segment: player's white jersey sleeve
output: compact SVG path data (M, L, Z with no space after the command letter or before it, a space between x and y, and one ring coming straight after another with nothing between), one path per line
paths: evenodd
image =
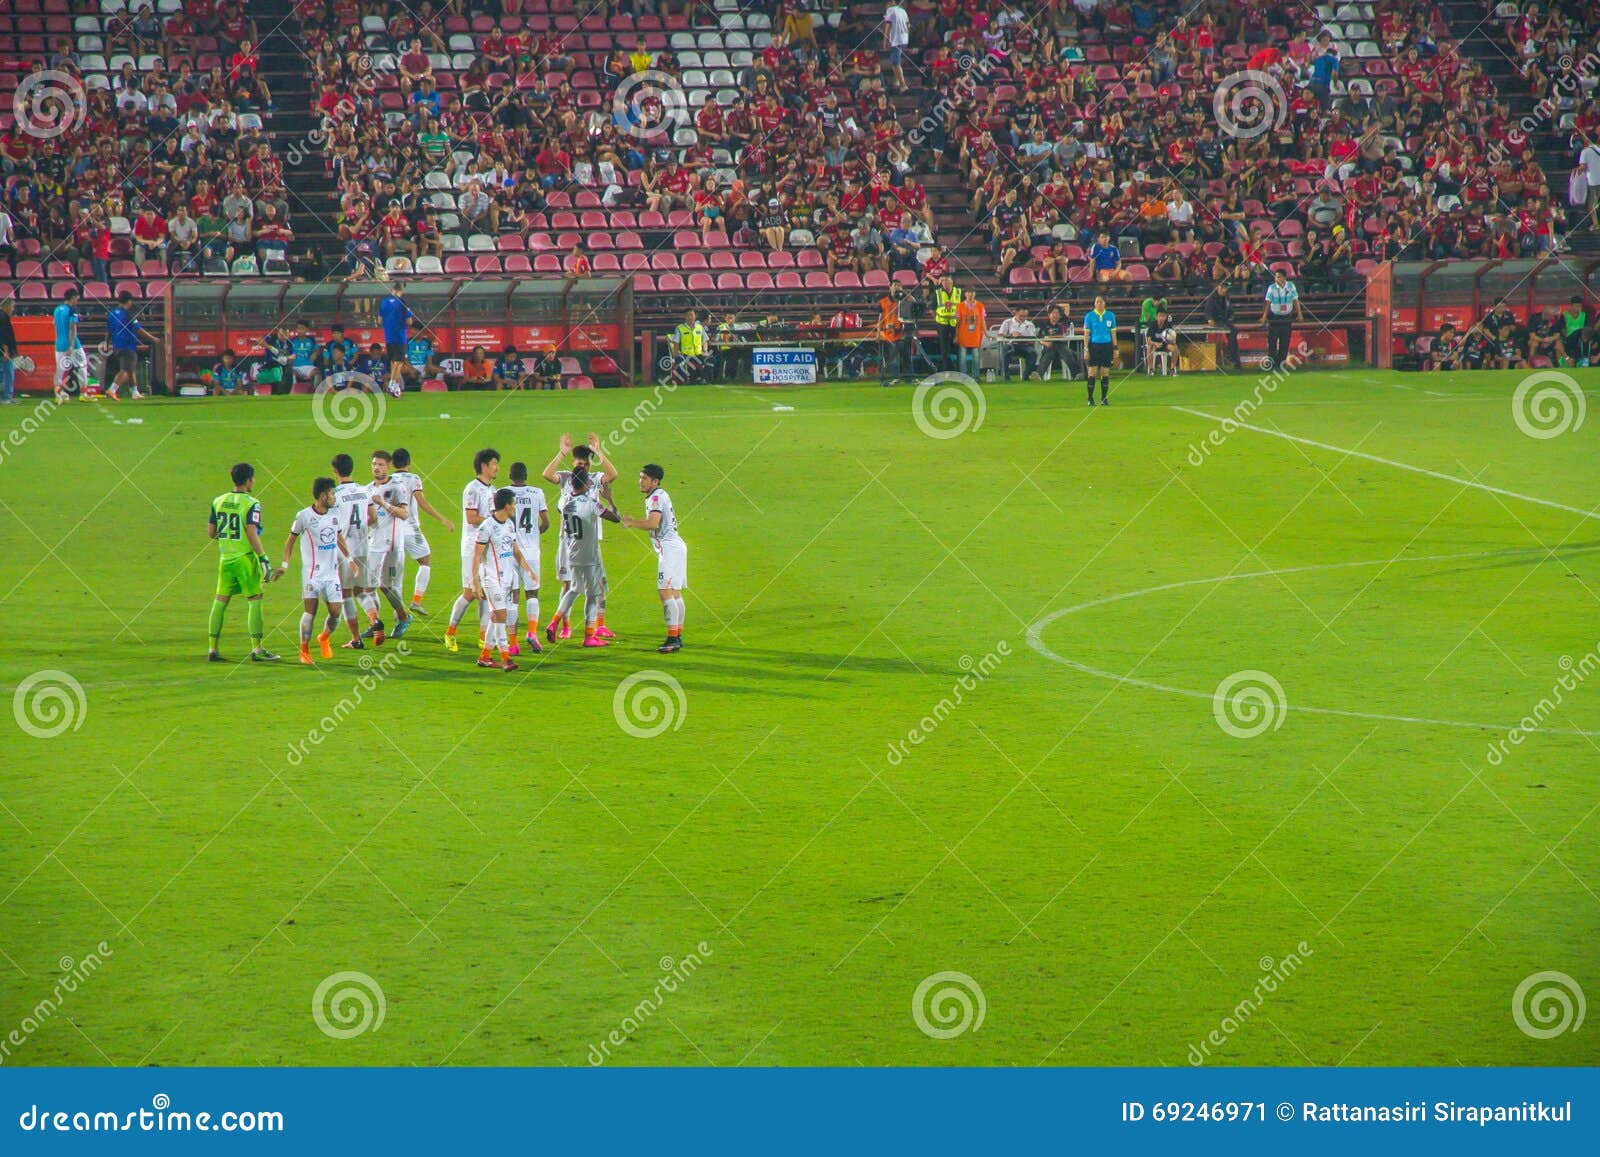
M498 521L492 515L476 528L476 542L485 545L485 551L479 574L502 584L508 582L515 569L514 547L516 540L516 530L512 520Z
M658 550L661 544L679 541L679 536L675 515L670 497L664 489L658 487L647 496L645 501L646 517L652 512L660 515L659 524L651 533L651 537Z
M462 504L463 512L476 511L484 522L492 518L494 492L492 488L475 478L464 488ZM470 554L477 539L476 534L478 528L473 526L463 516L462 525L462 550L464 554Z
M306 507L297 514L291 526L291 533L299 537L303 582L338 581L338 553L339 517L334 509L325 514L319 514L314 507Z
M419 475L410 471L403 471L395 475L402 489L404 500L410 509L406 520L412 528L419 528L419 515L417 497L423 490L423 484Z

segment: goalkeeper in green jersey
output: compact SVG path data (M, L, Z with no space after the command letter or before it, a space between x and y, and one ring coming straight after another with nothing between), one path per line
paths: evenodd
M280 657L263 648L264 612L262 601L263 584L277 579L283 572L272 567L262 547L260 502L250 494L254 481L254 467L242 462L230 470L234 489L215 498L211 503L208 536L219 542L220 552L217 587L209 618L209 661L224 662L218 646L227 605L234 594L243 595L247 599L248 629L253 644L250 658L256 662L276 662Z

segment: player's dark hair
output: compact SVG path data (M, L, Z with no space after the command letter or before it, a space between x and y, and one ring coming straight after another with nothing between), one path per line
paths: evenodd
M312 487L312 495L314 500L321 497L325 492L330 492L334 490L336 486L335 480L331 478L323 476L319 476L314 481Z
M642 473L659 482L664 479L664 471L662 467L653 463L649 463L642 467Z
M400 469L404 469L410 465L411 461L411 457L408 450L401 448L396 448L392 454L392 460L394 465Z
M573 452L573 456L576 462L580 461L586 463L592 458L592 449L586 445L579 445L574 447Z
M497 461L501 458L499 452L492 448L484 448L476 453L473 461L474 473L480 473L488 461Z
M233 485L241 486L253 479L255 472L252 466L247 463L239 463L232 467L230 473Z
M66 301L70 302L77 299L80 295L80 291L75 287L66 290L63 296Z
M509 474L511 482L519 485L525 483L528 475L528 469L526 464L522 462L516 462L511 465Z
M333 470L340 476L348 477L353 473L354 463L351 455L343 452L332 457L330 464Z
M494 497L495 509L498 510L514 503L515 499L515 493L509 488L503 487L496 490Z
M125 306L134 299L131 292L127 290L123 290L116 296L119 303Z
M388 450L379 449L372 452L372 458L382 460L388 462L392 462L392 456Z
M586 490L590 480L589 472L583 466L577 466L569 476L568 483L573 493L580 493Z

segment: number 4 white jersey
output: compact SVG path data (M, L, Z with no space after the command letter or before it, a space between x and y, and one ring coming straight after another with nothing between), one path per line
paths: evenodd
M676 544L681 541L671 500L668 494L663 488L657 487L646 496L645 502L646 518L652 512L660 515L658 526L650 532L653 544L659 552L664 545Z
M338 483L335 492L335 511L338 515L340 532L344 535L347 547L356 556L365 556L368 539L368 526L367 522L370 499L369 488L364 484L350 481Z
M538 557L540 514L547 510L547 501L540 487L529 485L514 485L509 488L515 496L513 520L515 525L517 542L525 557L531 562L536 562Z

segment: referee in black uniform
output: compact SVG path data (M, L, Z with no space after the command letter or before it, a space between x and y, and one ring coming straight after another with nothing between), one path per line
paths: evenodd
M1281 269L1275 272L1273 282L1266 290L1262 321L1267 327L1268 369L1285 366L1290 354L1293 324L1304 319L1297 288Z

